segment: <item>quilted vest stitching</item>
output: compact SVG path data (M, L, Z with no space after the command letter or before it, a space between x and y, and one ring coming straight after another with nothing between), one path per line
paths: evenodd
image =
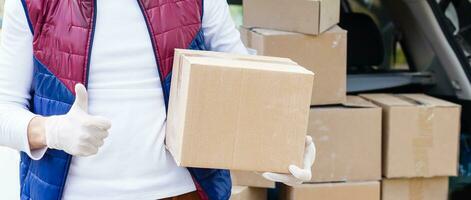
M38 114L47 115L62 114L68 111L74 98L71 88L78 82L85 83L87 78L86 70L88 62L90 45L92 40L93 0L22 0L34 37L33 45L35 61L35 78L33 85L33 94L32 111ZM147 21L151 22L149 27L155 48L157 61L162 78L162 86L165 92L170 89L170 82L171 68L174 48L181 48L204 49L204 43L201 30L202 8L202 0L139 0ZM22 199L60 199L71 157L63 152L55 150L49 150L41 161L33 161L23 154L21 164ZM230 176L228 179L228 173L222 176L218 173L210 177L200 178L199 173L204 173L205 169L189 169L206 191L209 199L224 199L230 191ZM173 12L185 15L185 19L190 19L194 22L188 24L177 24L173 21L166 21L158 15L164 10L167 14ZM213 180L224 181L217 185L222 185L216 191L211 185ZM88 34L79 41L74 40L73 36ZM169 11L168 9L180 9L184 4L188 4L184 8L195 8L191 9ZM83 15L72 12L70 8L79 9ZM53 174L45 177L50 170ZM72 19L64 24L64 19ZM183 33L176 37L175 32ZM162 47L163 42L170 45ZM53 171L49 168L52 163ZM53 190L59 188L59 192Z

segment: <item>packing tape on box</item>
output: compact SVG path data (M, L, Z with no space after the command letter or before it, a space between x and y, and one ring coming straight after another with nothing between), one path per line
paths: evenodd
M412 179L410 180L409 181L409 199L412 200L425 200L424 192L424 188L423 181L416 179Z
M419 107L418 126L418 131L419 135L413 139L413 149L414 157L415 171L418 176L429 176L429 152L433 145L433 129L434 113L432 107L424 106Z

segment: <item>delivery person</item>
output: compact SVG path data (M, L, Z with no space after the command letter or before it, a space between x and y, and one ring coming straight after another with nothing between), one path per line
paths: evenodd
M21 185L21 199L43 200L66 199L134 199L206 199L217 200L229 198L231 189L230 175L227 170L199 169L178 167L164 145L167 107L174 48L183 48L247 54L246 49L239 38L239 34L230 16L227 3L221 0L6 0L0 63L0 144L21 151L20 175ZM290 174L264 173L266 179L293 184L310 180L315 148L311 138L307 138L304 167L289 166Z

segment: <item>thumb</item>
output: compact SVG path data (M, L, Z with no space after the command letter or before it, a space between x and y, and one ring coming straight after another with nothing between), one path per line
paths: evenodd
M76 95L74 104L73 106L88 113L88 95L86 89L84 85L79 83L75 85L75 91Z

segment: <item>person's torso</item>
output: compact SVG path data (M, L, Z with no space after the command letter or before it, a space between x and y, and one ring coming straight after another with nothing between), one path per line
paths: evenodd
M166 118L166 109L157 66L152 45L144 17L136 0L99 0L97 6L96 26L88 80L89 104L89 114L104 116L113 121L109 136L97 155L90 157L74 157L70 167L63 198L71 199L155 199L177 195L196 190L189 172L185 168L177 167L173 159L164 146Z
M31 96L32 96L30 109L33 113L45 116L66 114L75 99L74 85L78 83L89 84L89 73L99 73L91 72L90 68L99 69L89 65L90 57L101 57L96 55L90 56L95 37L94 32L104 25L97 25L95 30L95 17L103 15L100 7L104 1L116 1L114 0L77 0L69 1L47 0L22 0L27 19L34 37L33 42L34 71L33 75ZM210 14L211 18L203 17L203 0L135 0L135 4L126 4L116 11L121 12L133 8L138 4L147 25L147 32L152 37L131 34L135 37L145 37L152 40L152 49L157 61L158 68L164 102L168 104L168 96L170 89L174 50L178 48L198 50L212 49L218 51L229 51L234 48L246 52L230 20L230 16L219 18L217 12ZM68 168L74 168L80 161L82 167L88 166L84 159L79 159L59 150L49 149L41 160L32 160L26 153L21 153L20 170L21 199L61 199L64 195L64 190L67 182L67 192L74 188L69 174L80 178L80 174L75 174ZM219 169L187 168L198 191L198 195L203 199L228 199L231 191L230 171ZM221 24L206 21L204 19L220 19L226 22L229 35L220 33ZM133 112L141 115L151 112L160 112L159 108L152 106L142 111L136 111L136 104L131 105ZM97 171L114 169L117 165L130 164L124 159L114 159L119 161ZM133 31L133 26L126 25L137 22L123 22L114 26L126 26ZM137 116L128 116L126 122L118 124L131 124ZM125 55L113 55L113 59L120 56L127 58L135 53L130 52ZM144 191L141 186L134 184L128 184L138 189L134 191ZM223 0L219 0L219 6L224 6L227 14L227 5ZM105 188L101 187L90 195L100 194ZM163 155L163 152L153 152L150 156ZM154 165L154 162L145 161L146 165ZM215 10L207 5L204 10ZM165 151L166 157L160 156L163 160L170 156ZM87 176L94 173L82 176L89 180L94 180ZM141 153L133 152L131 158ZM113 40L112 45L122 42ZM132 170L145 171L138 167ZM125 110L120 103L118 109ZM151 186L157 191L161 187ZM130 148L122 145L119 149ZM205 39L212 41L206 45ZM143 145L139 145L138 149L144 149ZM105 27L103 31L113 30ZM138 124L133 126L143 129ZM90 167L84 170L95 170ZM101 113L106 116L113 114ZM161 130L166 125L160 125ZM101 152L106 152L106 146ZM133 163L132 166L142 166ZM73 159L73 166L69 165ZM119 172L113 176L123 174ZM217 31L218 38L214 37ZM120 135L115 132L111 135ZM180 184L185 181L178 180ZM172 184L164 182L167 186ZM114 185L120 185L114 181ZM132 199L138 198L133 195Z

